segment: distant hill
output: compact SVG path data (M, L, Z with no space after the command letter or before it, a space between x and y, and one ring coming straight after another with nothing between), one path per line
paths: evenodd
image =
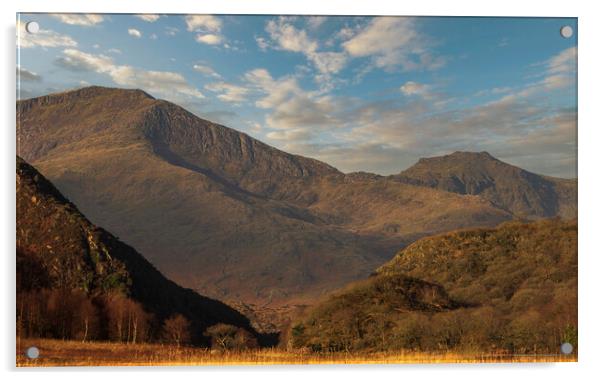
M528 223L510 222L493 229L471 229L420 239L399 252L395 258L377 270L371 277L337 292L314 307L294 323L289 336L292 345L317 350L367 350L371 351L404 349L429 351L438 350L474 350L479 352L506 351L517 353L557 353L562 342L577 343L577 222L554 219Z
M559 216L566 218L575 218L577 211L577 181L543 176L535 174L503 162L495 158L486 152L475 153L471 152L457 152L445 156L420 159L415 165L391 178L400 182L435 188L460 194L478 195L492 202L495 206L508 211L519 217L528 218L535 218Z
M171 279L211 297L232 301L241 301L260 305L308 302L351 281L363 278L392 257L399 248L423 236L464 227L491 226L513 218L511 213L494 206L486 199L408 184L374 175L346 175L325 163L280 151L237 131L202 119L171 103L154 98L142 91L105 88L95 86L17 102L17 126L18 154L34 165L92 220L134 247Z
M220 323L233 325L255 334L246 317L221 302L202 296L191 290L183 288L166 278L135 250L103 229L94 225L42 175L37 170L17 156L16 178L17 182L16 202L17 206L17 293L44 289L75 290L82 292L91 298L110 295L115 293L122 294L141 304L146 312L152 313L159 323L171 316L180 314L190 320L194 343L206 343L203 334L207 327Z

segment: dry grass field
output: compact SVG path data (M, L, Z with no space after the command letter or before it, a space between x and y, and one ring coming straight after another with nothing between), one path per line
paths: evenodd
M395 364L418 363L486 363L577 362L577 355L515 355L467 353L421 353L405 351L382 353L328 353L288 352L278 349L265 349L236 352L219 352L201 348L179 347L156 344L133 344L86 342L34 339L17 341L16 367L53 366L177 366L222 365L319 364ZM24 352L31 346L39 347L40 355L37 359L28 359Z

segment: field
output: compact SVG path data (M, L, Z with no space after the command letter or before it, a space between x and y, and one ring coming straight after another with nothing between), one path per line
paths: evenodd
M86 342L34 339L17 341L16 367L51 366L176 366L221 365L316 364L394 364L417 363L497 363L502 362L517 363L540 362L577 362L577 355L511 355L495 354L393 352L381 353L327 353L289 352L279 349L265 349L236 352L221 352L200 348L180 347L156 344L130 344L95 342ZM37 359L28 359L24 352L31 346L39 347L40 355Z

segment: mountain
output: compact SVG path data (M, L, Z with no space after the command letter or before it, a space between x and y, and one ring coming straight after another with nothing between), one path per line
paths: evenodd
M543 176L538 175L500 161L486 152L475 153L471 152L456 152L446 156L427 158L422 158L413 166L397 175L392 176L393 179L405 183L430 187L460 194L478 195L492 202L495 206L510 212L519 217L530 218L537 218L559 216L566 218L575 218L577 211L577 181Z
M101 225L140 252L170 279L214 298L254 303L259 305L308 302L351 281L363 278L392 257L399 248L423 236L464 227L491 226L513 218L512 213L494 206L488 199L409 184L373 175L346 175L325 163L280 151L237 131L202 119L171 103L156 99L142 91L92 87L17 102L17 131L18 153L48 178L95 223Z
M517 353L557 353L561 343L568 342L577 347L577 222L551 219L529 223L507 222L494 229L469 229L420 239L399 252L394 259L378 269L372 276L335 293L312 308L293 324L289 338L292 345L320 350L424 350L471 350L483 353L500 350Z
M16 240L17 252L17 292L43 289L76 290L81 291L91 297L106 296L116 292L124 295L139 303L160 322L173 315L180 314L190 320L194 341L204 343L203 333L208 327L221 323L233 325L257 335L247 318L235 310L220 302L200 295L192 290L183 288L166 278L152 265L130 246L122 242L105 230L94 225L42 175L33 167L17 156L16 178L17 230Z

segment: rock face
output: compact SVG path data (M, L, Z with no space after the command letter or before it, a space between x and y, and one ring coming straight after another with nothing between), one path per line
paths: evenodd
M418 181L360 173L347 175L322 162L280 151L237 131L199 118L178 106L152 97L142 91L91 87L17 102L18 153L34 165L92 220L134 247L171 279L212 297L232 301L252 302L258 305L308 302L351 281L363 278L392 257L398 249L426 235L467 227L494 226L519 214L487 197L483 189L478 195L442 188ZM543 205L530 215L538 216L570 206L548 206L551 179L546 179L534 192Z
M17 234L16 238L17 252L17 291L25 291L36 289L67 289L83 291L91 297L106 295L113 292L121 293L140 303L146 311L152 313L159 322L175 314L182 314L190 321L195 341L200 342L207 327L220 323L231 324L255 333L246 317L221 302L202 296L192 290L183 288L166 278L135 250L103 229L94 225L43 176L34 168L17 156L16 180L17 184Z
M566 218L576 218L577 207L577 181L541 176L503 162L493 157L487 152L474 153L470 152L456 152L446 156L420 159L415 165L391 178L402 182L422 186L426 186L460 194L478 195L492 202L495 206L508 211L518 216L528 218L535 218L559 216Z

